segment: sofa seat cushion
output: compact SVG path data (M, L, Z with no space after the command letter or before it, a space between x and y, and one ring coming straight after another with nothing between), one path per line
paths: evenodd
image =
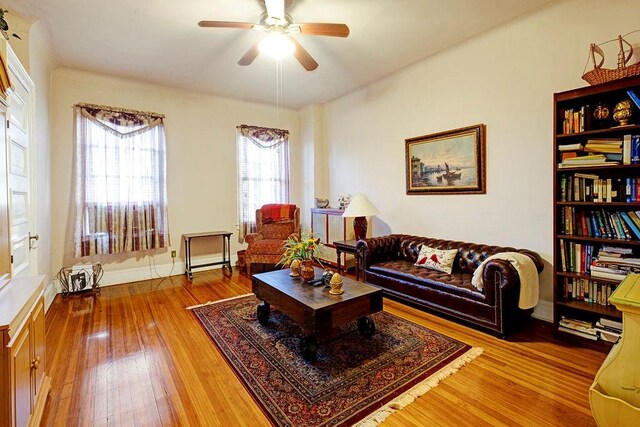
M281 255L283 252L283 241L276 239L261 239L252 243L251 248L251 253L255 254L264 255Z
M454 272L450 274L438 271L415 266L413 263L403 260L390 260L371 265L369 270L376 273L437 289L444 292L449 292L456 295L482 302L486 301L485 295L474 287L471 282L472 278L472 274Z

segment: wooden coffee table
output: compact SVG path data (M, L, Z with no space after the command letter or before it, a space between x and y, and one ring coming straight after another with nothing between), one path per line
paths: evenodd
M304 283L300 277L289 277L290 270L286 269L253 275L252 282L252 291L261 302L257 308L258 321L263 324L267 324L270 312L270 304L276 305L278 309L301 325L306 336L300 342L301 353L306 360L312 361L316 360L318 338L331 335L333 329L355 320L358 320L358 329L363 336L370 337L375 334L375 324L369 315L382 310L383 306L381 289L343 277L343 285L344 293L340 295L329 295L329 289L321 285L317 287ZM318 279L324 271L315 267L315 275Z

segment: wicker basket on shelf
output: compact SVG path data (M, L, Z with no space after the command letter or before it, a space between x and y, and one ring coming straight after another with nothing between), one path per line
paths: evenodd
M629 33L624 36L619 35L617 39L610 40L599 45L591 43L589 55L593 65L593 69L583 74L582 78L590 84L595 85L604 83L615 80L633 76L640 75L640 60L633 64L629 65L629 62L632 58L634 50L631 44L624 39ZM605 57L601 46L618 40L619 47L617 68L613 69L603 68ZM596 55L600 57L599 61L596 60Z

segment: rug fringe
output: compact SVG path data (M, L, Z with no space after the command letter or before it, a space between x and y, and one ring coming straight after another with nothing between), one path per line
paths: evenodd
M248 293L246 294L240 295L224 299L213 301L209 301L205 303L201 304L194 305L186 307L187 310L191 310L200 307L214 304L226 301L228 301L245 297L250 296L255 294L251 293Z
M443 380L455 373L462 367L483 353L483 348L479 347L473 347L464 354L441 369L430 377L419 383L378 410L353 425L353 427L373 427L378 425L385 421L392 413L405 407L421 396L437 386Z

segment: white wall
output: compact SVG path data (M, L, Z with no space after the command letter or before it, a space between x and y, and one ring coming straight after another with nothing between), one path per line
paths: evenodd
M364 192L381 212L372 225L374 235L396 232L464 241L528 248L537 251L547 262L542 278L541 295L544 300L552 301L552 186L553 166L552 133L552 94L556 92L587 85L581 78L590 42L601 42L637 29L640 4L637 0L571 0L552 6L486 33L403 70L383 80L324 105L324 118L330 168L329 181L332 202L341 194ZM487 127L487 195L448 195L408 196L405 192L405 138L473 125L483 122ZM614 56L610 65L616 67Z
M227 230L232 232L232 256L238 249L236 223L236 152L235 137L236 125L245 124L290 129L291 185L292 203L299 203L300 187L300 150L298 134L298 114L294 111L281 109L278 118L275 106L257 104L188 92L171 88L67 69L56 69L52 76L52 120L53 124L52 185L53 271L81 262L101 262L105 271L104 284L132 281L155 276L152 264L161 276L170 272L170 249L177 249L179 258L173 273L183 271L184 249L181 236L185 233L213 230ZM167 186L169 206L169 222L172 248L162 250L79 259L73 257L72 165L73 153L73 121L72 106L79 102L84 102L158 112L166 115L165 123L167 142ZM209 259L213 256L200 241L192 245L193 253L201 259ZM217 246L215 257L221 257L221 247Z
M315 199L328 197L328 181L326 176L327 164L323 133L322 106L314 103L299 110L299 121L302 151L300 163L302 174L301 214L301 230L305 232L311 229L311 208L316 207Z

